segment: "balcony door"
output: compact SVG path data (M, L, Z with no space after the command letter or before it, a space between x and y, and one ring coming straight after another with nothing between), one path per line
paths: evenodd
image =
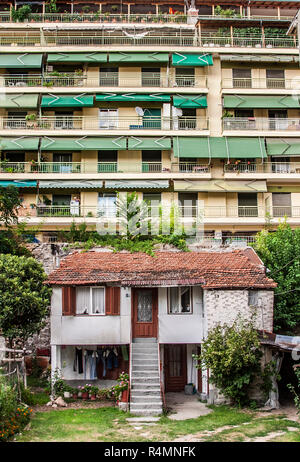
M273 217L283 217L285 216L290 217L292 216L291 210L292 212L291 203L291 193L272 193Z
M117 150L100 150L102 151L98 151L98 173L112 173L117 172L118 152Z
M179 193L178 196L178 201L181 213L181 216L185 218L190 217L195 217L196 215L197 197L197 193Z
M99 109L99 129L117 129L118 127L118 109Z
M107 218L112 217L116 217L117 213L116 198L117 198L116 193L99 193L98 198L98 216Z
M271 69L267 69L266 72L266 80L267 88L273 88L277 89L278 88L285 88L285 79L284 70L279 70L275 69L269 70Z
M277 157L273 156L271 159L272 165L272 172L275 173L290 173L290 158L288 157Z
M58 111L60 112L55 112L55 129L63 130L67 130L75 128L74 127L73 112L65 112Z
M157 338L158 314L158 292L157 288L141 288L133 289L132 300L133 300L132 323L132 338L146 337Z
M272 130L284 130L288 129L288 120L284 120L287 119L287 110L269 110L269 129Z
M238 193L238 216L241 217L257 217L258 215L257 198L257 193Z
M237 69L232 69L233 87L236 88L251 88L252 86L251 73L251 69L243 68L235 68Z
M160 68L143 68L141 69L142 79L142 86L145 87L160 87L161 85Z
M142 153L142 171L143 173L152 172L161 172L161 165L162 155L161 150L143 150Z
M146 129L160 129L161 127L161 109L151 108L146 108L144 109L143 122L143 128Z
M184 87L191 87L195 86L195 68L175 68L176 75L175 80L175 86Z
M70 153L54 153L53 156L53 173L71 173L72 171L72 154Z

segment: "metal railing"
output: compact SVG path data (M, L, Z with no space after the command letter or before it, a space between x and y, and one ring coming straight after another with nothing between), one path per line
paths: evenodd
M271 218L284 218L282 217L300 218L300 206L273 206L269 207L253 206L240 206L239 205L226 207L220 206L214 206L199 208L196 206L177 206L178 212L176 215L180 220L190 219L195 220L196 218L201 221L206 219L231 218L241 219L258 218L262 219ZM23 217L28 212L31 216L46 217L83 217L106 218L119 219L117 207L94 206L68 205L61 206L40 204L27 210L25 208L21 209L20 213ZM148 207L154 219L160 216L167 217L166 213L171 209L171 204L168 206Z
M300 174L300 162L272 162L258 163L260 164L254 163L244 163L240 162L242 163L226 164L224 166L224 172L227 173L254 173L254 174L258 173L279 174Z
M48 130L208 130L208 119L201 117L163 117L155 116L135 117L126 117L122 116L116 117L109 117L75 116L43 116L40 118L38 117L34 120L28 120L24 118L0 118L0 129L21 129L27 130L31 129Z
M240 37L233 37L227 36L219 37L212 34L206 33L202 33L201 37L199 37L199 45L205 47L225 47L258 48L293 48L297 47L297 42L296 38L292 37L265 38L261 37L250 36Z
M245 118L241 117L237 118L232 117L227 117L223 119L223 130L240 130L273 131L296 131L300 130L300 118L265 118L255 117Z
M296 78L295 79L275 78L226 78L222 80L222 88L227 89L236 88L245 89L249 88L258 89L295 89L295 85L299 82L300 84L300 79Z
M47 74L43 75L39 74L34 75L10 74L4 74L0 75L0 86L13 87L23 87L44 86L49 88L54 87L78 87L87 86L87 77L76 74L69 73L68 76L56 76Z

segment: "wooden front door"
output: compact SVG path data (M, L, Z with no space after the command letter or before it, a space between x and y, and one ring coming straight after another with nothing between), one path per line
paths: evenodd
M176 392L183 391L185 386L187 382L187 370L186 345L176 344L172 345L164 345L164 358L165 380L165 392Z
M149 288L144 288L142 289L134 289L133 292L133 325L132 327L133 333L132 338L142 337L150 337L157 338L158 304L158 293L157 289Z

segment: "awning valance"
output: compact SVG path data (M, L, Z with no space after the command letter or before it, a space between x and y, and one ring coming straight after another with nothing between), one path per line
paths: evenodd
M11 69L9 68L18 69L41 68L43 55L40 53L12 53L14 54L6 53L0 53L0 68Z
M95 52L90 53L49 53L47 59L48 63L62 62L65 63L71 62L76 63L81 63L85 62L92 63L107 63L107 53Z
M185 53L181 53L177 52L172 54L172 65L175 66L194 66L192 67L200 66L204 66L213 65L213 59L211 54L205 54Z
M71 138L55 137L46 137L42 138L41 146L41 150L47 151L66 150L70 151L87 150L126 150L126 137L120 136L122 137L83 137L77 138L69 137Z
M60 180L62 181L58 180L48 181L43 180L39 181L39 188L42 189L61 189L59 188L68 189L101 189L103 186L103 181L99 180Z
M0 182L0 187L6 187L13 186L19 188L35 188L37 185L37 181L27 180L10 180L6 181L2 180Z
M137 63L141 62L146 63L166 63L169 61L169 57L168 53L150 52L139 53L121 52L115 53L111 52L113 53L109 53L109 63Z
M173 104L175 107L182 108L207 108L207 97L204 95L174 95L173 98Z
M39 138L37 137L1 137L0 140L0 150L3 151L7 150L20 151L37 150L38 148L39 142Z
M20 108L24 109L31 108L37 108L38 102L38 94L9 94L4 93L0 94L0 108Z
M264 141L262 138L256 137L247 138L237 137L173 137L173 141L174 157L183 158L219 158L223 159L262 158L266 157L266 151Z
M93 95L79 94L81 95L56 95L50 94L42 97L41 107L93 107Z
M284 156L289 157L296 156L300 156L300 138L267 138L266 141L267 148L267 152L268 156Z
M171 100L170 95L158 93L149 94L129 93L124 94L108 93L101 94L96 94L96 102L110 101L114 101L139 102L137 101L145 102L149 101L156 102L170 102Z
M276 63L281 62L287 62L298 63L299 61L299 56L283 55L274 54L274 55L268 54L258 55L238 54L238 53L233 55L229 54L220 55L220 56L221 61L229 61L248 62L246 63L253 62L272 62Z
M129 137L128 140L128 150L167 150L171 149L171 138L165 137L156 138L146 137Z
M188 191L211 192L267 192L267 188L266 181L256 180L238 181L216 180L204 181L182 180L174 180L174 191Z
M105 181L105 188L110 189L161 189L165 189L169 188L169 181L167 180L112 180L110 181Z
M224 95L224 108L262 108L273 109L300 108L299 98L296 96L260 96L228 95Z

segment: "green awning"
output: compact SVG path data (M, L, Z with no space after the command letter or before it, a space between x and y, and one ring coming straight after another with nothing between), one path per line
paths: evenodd
M262 108L273 109L300 108L299 98L296 96L259 96L229 95L224 95L224 108Z
M1 151L10 150L16 151L20 150L22 151L37 150L38 148L39 142L39 138L37 137L1 137L0 140L0 149Z
M287 63L285 62L294 63L299 63L299 56L286 55L282 55L274 54L275 55L268 54L259 55L239 54L237 53L233 55L228 54L220 55L220 61L232 61L245 62L249 63L250 62L272 62L276 63L280 62Z
M200 66L204 66L213 65L213 59L211 54L185 53L181 53L177 52L172 54L172 65L175 66L194 66L192 67Z
M18 188L35 188L37 185L37 181L27 180L21 181L23 180L18 180L2 181L1 179L0 183L0 187L3 187L14 186Z
M42 138L41 146L41 150L47 151L66 150L70 151L87 150L126 150L126 137L120 136L122 137L81 137L77 138L69 137L71 138L57 137L46 137Z
M81 63L85 62L92 63L107 63L107 53L95 52L89 53L48 53L47 63L52 63L61 62L66 63L70 62L75 63Z
M40 53L12 53L14 54L6 53L0 53L0 68L4 68L9 69L11 68L16 69L20 69L41 68L43 55Z
M219 158L223 159L238 158L263 158L267 156L263 139L256 137L247 138L237 137L173 137L173 143L174 157L181 158Z
M99 180L65 180L56 180L50 181L40 180L39 183L39 188L42 189L62 189L60 188L69 189L101 189L103 186L103 181Z
M173 96L173 104L175 107L184 108L207 108L207 97L204 95L177 95Z
M171 138L165 137L156 138L150 137L129 137L128 140L128 150L167 150L171 149Z
M93 107L93 95L79 94L81 95L54 95L50 94L48 95L42 96L42 100L41 107Z
M110 101L114 101L139 102L137 101L145 102L149 101L154 102L170 102L171 100L170 95L159 93L148 94L130 93L123 94L109 93L105 93L101 94L96 94L96 102Z
M105 181L105 188L110 189L161 189L165 189L169 188L169 181L167 180L112 180L110 181Z
M178 180L174 180L174 191L188 191L211 192L256 192L267 192L267 188L266 181L257 180L239 181L212 180L208 181L179 180Z
M296 156L300 156L300 138L267 138L266 141L267 148L267 152L268 156L284 156L289 157Z
M0 94L0 107L3 108L23 108L21 109L37 108L38 104L38 99L39 95L37 94L9 94L4 93Z
M132 63L136 64L140 62L145 63L166 63L169 61L169 57L168 53L150 52L139 53L121 52L112 53L109 53L109 63Z

